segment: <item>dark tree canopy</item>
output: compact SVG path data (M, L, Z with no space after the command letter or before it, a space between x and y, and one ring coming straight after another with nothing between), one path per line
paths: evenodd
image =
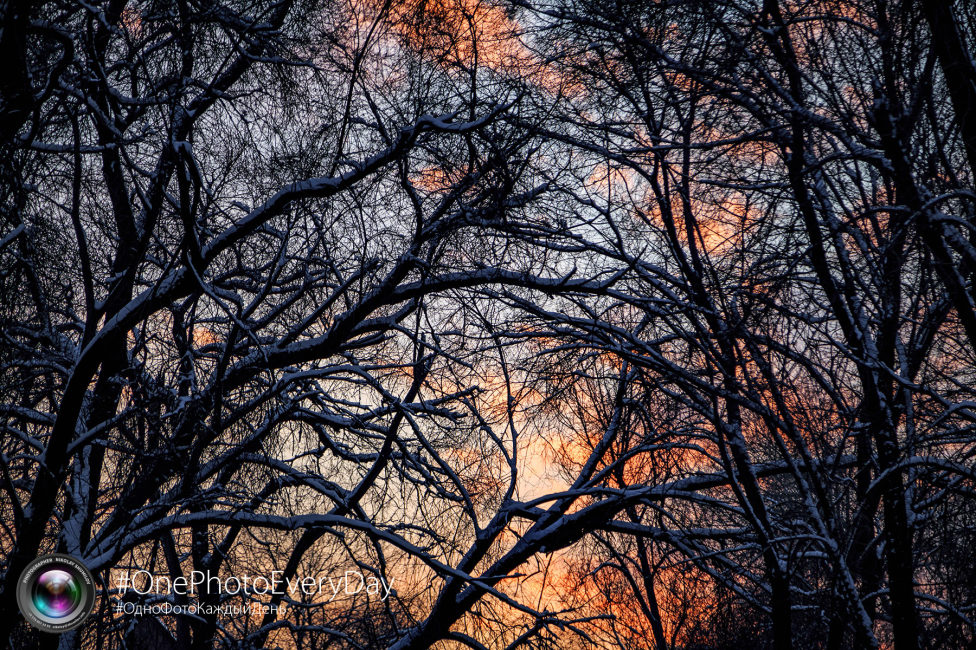
M743 648L963 648L976 643L976 6L969 2L707 0L331 0L10 2L0 12L0 474L0 638L13 648L602 648L672 650ZM55 551L82 559L98 583L95 611L80 628L59 636L38 633L17 614L16 584L31 559ZM137 573L170 583L195 575L278 577L286 586L312 577L324 590L153 593L119 582ZM161 605L202 607L196 614L134 614Z

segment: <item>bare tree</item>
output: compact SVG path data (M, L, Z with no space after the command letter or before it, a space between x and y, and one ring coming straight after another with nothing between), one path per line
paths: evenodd
M965 56L966 10L950 4L927 14L915 3L814 3L792 6L689 2L608 6L586 3L524 4L546 26L539 45L565 74L590 90L566 101L560 125L547 130L582 159L576 177L595 171L571 196L590 217L578 229L579 248L617 261L625 276L615 304L554 313L519 304L585 349L603 349L635 367L638 413L660 411L660 401L675 402L666 418L650 420L624 450L605 449L607 467L621 464L615 483L667 447L690 449L671 476L636 476L622 484L634 491L674 484L675 496L625 528L685 557L769 617L771 646L874 647L890 638L898 649L965 641L972 636L971 593L952 603L944 597L947 584L921 577L946 571L918 551L918 539L931 539L929 508L947 498L959 514L972 508L955 488L923 499L928 485L971 484L971 372L972 363L970 242L973 210L972 178L966 164L967 100L959 84L971 71ZM697 511L689 520L699 525L724 511L726 523L703 537L683 518L662 528L661 521L687 512L686 499ZM726 479L686 496L678 489L710 466ZM929 22L953 31L944 44L926 28ZM646 601L654 589L634 581L631 590ZM636 564L647 558L638 544L627 555ZM663 575L646 564L630 576ZM944 623L951 618L963 625L950 635ZM656 473L669 466L665 460L649 460ZM609 562L620 552L608 543ZM654 645L666 647L659 630ZM648 606L650 623L660 616Z
M974 269L973 9L965 3L867 2L491 2L478 1L181 2L7 3L0 46L12 71L1 84L0 286L2 611L15 611L14 586L28 561L55 549L79 556L99 576L99 610L80 630L43 638L11 615L0 620L0 636L16 647L128 647L148 641L180 647L517 647L723 648L962 647L974 639L973 503ZM120 604L189 604L187 595L123 592L114 579L140 570L173 581L193 575L361 576L386 590L323 593L225 593L206 584L194 598L208 613L147 619L111 611ZM274 606L256 616L224 616L219 606Z

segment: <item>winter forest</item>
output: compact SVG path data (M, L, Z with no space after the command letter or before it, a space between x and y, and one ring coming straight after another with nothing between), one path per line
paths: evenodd
M0 469L0 645L18 649L290 649L910 650L974 647L976 633L976 2L904 0L6 0L0 37ZM95 610L82 627L61 635L39 633L20 616L13 591L28 562L52 551L80 557L98 583ZM120 571L175 580L199 571L222 576L357 576L385 590L227 594L204 584L196 595L144 593L119 586ZM191 603L225 607L206 614L135 616L130 606Z

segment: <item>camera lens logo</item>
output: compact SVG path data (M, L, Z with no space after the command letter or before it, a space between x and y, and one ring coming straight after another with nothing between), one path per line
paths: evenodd
M41 631L60 633L76 628L85 621L93 609L95 597L95 589L92 575L82 563L70 555L52 554L36 558L24 569L17 586L16 596L19 608L30 624Z

